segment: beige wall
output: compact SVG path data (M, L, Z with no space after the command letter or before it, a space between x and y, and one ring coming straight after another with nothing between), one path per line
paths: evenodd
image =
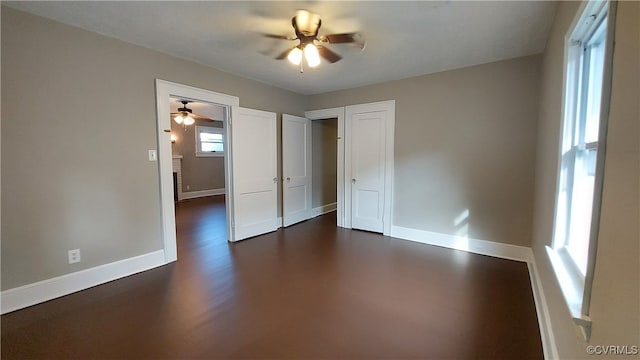
M224 157L196 157L195 126L223 127L223 123L220 121L211 122L207 121L197 120L195 124L190 126L186 126L178 124L172 121L171 126L172 135L175 135L176 141L172 145L172 155L182 155L181 163L182 179L182 190L183 192L219 189L225 188Z
M155 89L155 78L158 78L240 97L240 106L301 116L307 108L306 97L137 46L4 7L2 11L2 152L2 289L8 289L161 249L158 162L148 162L147 150L157 148ZM81 248L82 263L67 265L67 250Z
M591 345L640 345L640 283L637 278L640 273L639 194L640 166L639 133L640 65L640 7L638 2L620 2L617 13L611 106L607 144L602 210L590 316L593 320ZM562 109L562 88L564 48L564 37L579 7L579 3L561 2L559 6L542 62L542 80L537 152L535 206L533 249L550 312L553 330L561 359L587 358L586 343L578 336L549 264L544 247L551 243L558 162L558 155Z
M467 235L474 238L530 246L533 220L533 248L551 315L553 328L561 358L585 358L584 342L578 338L543 249L551 239L562 97L563 38L579 4L561 2L544 55L521 58L371 86L306 97L163 54L2 7L2 207L2 289L7 289L161 249L157 163L147 161L147 150L157 147L154 79L159 78L240 97L241 106L302 116L305 110L396 99L395 180L394 225L451 234L464 230L453 222L467 208L469 212ZM619 8L601 227L592 301L593 344L640 344L639 290L639 161L638 129L640 5L636 2L621 2ZM81 248L83 262L68 266L66 250ZM535 188L535 217L532 210Z
M537 111L540 56L531 56L359 88L310 96L309 109L317 109L394 99L396 103L394 203L392 217L393 225L448 234L467 235L472 238L519 245L530 246ZM455 225L455 220L467 210L470 215Z
M327 119L325 120L316 120L312 121L312 162L313 166L312 171L313 190L312 195L312 207L314 208L334 203L337 201L337 147L338 125L337 119Z

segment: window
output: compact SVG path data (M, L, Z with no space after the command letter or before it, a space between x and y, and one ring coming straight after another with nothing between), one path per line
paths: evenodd
M196 126L196 157L209 157L224 156L224 150L225 146L224 141L225 134L224 133L224 128L201 126Z
M610 88L602 86L610 80L610 61L607 57L607 38L609 18L609 4L605 1L587 2L567 37L566 47L564 113L560 149L560 164L556 202L553 241L548 253L561 288L576 323L582 327L585 338L589 337L591 323L588 314L591 284L599 219L599 209L604 159L604 154L599 154L604 148L607 114Z

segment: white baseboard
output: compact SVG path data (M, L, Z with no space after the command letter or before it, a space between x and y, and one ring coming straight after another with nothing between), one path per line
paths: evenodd
M544 359L558 359L559 357L551 324L550 315L546 299L536 263L535 257L531 249L529 249L529 260L527 263L529 271L532 290L536 307L536 311L540 329L544 355Z
M396 226L392 226L390 236L406 240L414 241L422 243L480 254L518 261L527 262L530 257L530 248L526 247L469 238L427 231Z
M179 200L184 200L197 198L218 195L224 195L225 193L225 188L221 188L219 189L215 189L196 191L182 192L181 197Z
M312 209L310 218L312 218L337 210L337 202L333 202L335 203L326 204L322 206L318 207Z
M311 211L311 215L309 219L328 213L332 211L336 211L337 207L337 203L331 203L333 204L328 204L320 207L314 208ZM277 225L278 229L283 227L283 218L281 217L277 217Z
M531 248L464 237L396 226L391 227L391 237L432 245L474 253L523 262L527 263L539 326L545 359L558 359L558 354L551 326L549 311L536 264Z
M103 265L50 279L3 291L0 294L1 303L0 310L2 314L17 310L53 299L111 281L160 266L165 264L165 258L164 249L153 252Z

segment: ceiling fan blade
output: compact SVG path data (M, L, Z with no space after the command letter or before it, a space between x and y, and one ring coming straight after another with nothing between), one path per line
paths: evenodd
M192 117L196 120L207 121L211 122L216 121L212 119L201 115L193 114L192 113Z
M356 42L356 41L355 37L359 34L355 33L344 33L340 34L330 34L321 36L322 39L326 39L329 43L347 43Z
M329 62L334 63L340 60L342 57L336 53L326 47L322 45L318 45L316 46L317 48L320 56L321 56L328 60Z
M275 59L280 60L287 58L288 55L294 47L293 47L286 50L276 57L275 58Z
M342 33L340 34L331 34L325 35L318 37L318 41L327 42L332 44L343 43L350 43L361 49L363 49L365 45L365 42L361 34L357 33Z
M262 35L265 37L269 38L285 40L295 40L296 38L291 36L285 35L281 35L264 33Z

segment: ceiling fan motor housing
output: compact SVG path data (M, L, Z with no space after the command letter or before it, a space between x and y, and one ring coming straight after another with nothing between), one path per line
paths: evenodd
M179 111L177 112L186 113L192 113L192 110L186 107L186 106L189 102L190 101L186 101L182 100L181 102L183 105L183 107L176 109Z
M298 10L296 15L292 19L292 24L295 30L296 34L301 41L310 38L309 40L312 41L317 35L319 29L321 25L321 20L318 14L312 13L306 10Z

